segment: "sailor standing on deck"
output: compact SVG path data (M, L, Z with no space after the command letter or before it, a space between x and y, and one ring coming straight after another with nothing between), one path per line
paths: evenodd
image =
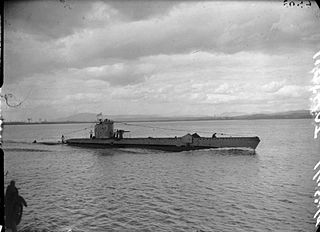
M90 131L90 139L92 139L93 135L93 131L91 129Z
M63 134L61 137L61 143L65 143L65 138Z

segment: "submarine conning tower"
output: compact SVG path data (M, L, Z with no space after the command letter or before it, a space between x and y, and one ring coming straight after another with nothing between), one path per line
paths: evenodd
M100 119L98 123L95 126L94 130L95 138L99 138L103 139L112 138L114 135L114 122L112 120L106 119L104 120Z

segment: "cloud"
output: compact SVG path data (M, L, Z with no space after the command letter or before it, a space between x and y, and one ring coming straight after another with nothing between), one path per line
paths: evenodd
M56 42L40 41L36 40L33 35L22 33L24 32L6 32L5 37L5 47L6 45L5 54L5 81L12 82L21 80L21 79L29 77L37 73L47 73L54 70L58 70L63 67L67 66L68 61L67 60L60 51L63 49L60 44Z
M91 3L89 4L83 1L78 1L77 4L72 4L72 10L59 1L16 1L10 2L6 1L4 6L5 16L5 27L6 31L21 32L34 35L39 39L43 40L54 39L74 33L77 28L83 27L84 21L82 18L90 8Z
M223 15L219 12L222 8L219 4L210 3L206 3L204 8L201 4L191 4L182 4L173 8L168 14L160 17L151 18L147 20L117 23L103 28L87 30L80 32L78 36L70 36L65 39L66 46L70 48L71 57L79 57L79 51L84 52L90 58L94 56L109 58L133 59L137 57L162 54L169 54L189 52L194 50L201 49L232 53L247 49L257 49L262 44L267 47L268 43L265 36L256 36L252 33L257 27L260 28L262 34L267 33L272 25L272 21L277 19L277 12L272 12L267 19L258 15L256 7L250 7L246 10L254 14L250 15L240 11L242 15L234 15L234 12L244 5L233 5L223 6L224 11L227 8ZM95 48L86 51L90 44L96 44ZM219 24L216 23L216 17L219 17ZM251 23L254 18L255 23Z
M145 64L138 62L130 62L128 63L117 63L108 65L104 65L95 67L88 67L81 69L69 69L68 74L70 77L78 79L95 80L95 79L104 81L108 82L112 86L123 86L127 85L136 84L144 81L152 75L154 68L152 64Z
M67 10L60 5L49 1L37 4L39 2L8 4L9 11L8 22L12 21L11 29L6 36L6 43L13 44L6 49L7 64L11 65L9 70L16 70L12 67L19 67L12 76L19 76L69 67L80 68L84 66L98 66L111 61L135 60L144 57L163 54L182 54L199 50L232 54L244 51L261 51L271 54L277 54L294 49L310 49L319 45L319 41L311 38L316 38L320 31L315 22L315 14L308 14L307 10L302 10L297 14L293 14L288 9L284 10L273 3L262 2L258 4L250 3L228 2L224 3L214 2L190 2L178 4L164 4L163 10L160 15L152 10L139 20L131 21L123 18L123 13L129 11L129 4L121 4L126 7L120 8L120 3L96 2L91 3L81 2L76 4L72 3L72 10ZM21 9L22 15L16 19L14 18ZM44 39L44 34L53 39ZM61 18L66 18L59 24ZM263 10L267 14L260 14ZM119 8L113 8L116 4Z
M126 21L138 21L147 19L160 16L167 13L174 5L177 5L181 3L181 1L148 1L144 0L132 1L128 0L120 1L114 0L116 1L108 1L107 4L111 6L117 10Z
M108 25L123 20L117 9L115 9L105 2L99 1L85 2L87 1L69 1L65 3L57 1L19 1L11 2L5 1L5 27L6 31L17 32L17 31L32 35L39 41L53 40L65 37L77 33L82 30L88 28L97 28L104 27Z
M90 109L95 112L107 108L109 114L125 114L127 109L132 113L138 113L143 109L151 114L175 114L195 114L199 112L206 114L210 113L210 108L217 108L215 112L229 111L227 106L239 108L237 111L242 112L241 107L253 111L267 105L271 110L288 103L292 99L296 99L296 108L301 108L308 103L308 93L304 87L304 83L309 84L307 79L300 75L291 78L291 74L306 73L312 68L312 63L307 65L300 62L301 58L298 54L290 56L289 62L287 55L273 55L251 52L242 52L231 55L227 54L200 52L190 54L162 55L144 57L134 61L130 61L78 68L63 69L59 71L50 73L33 75L30 79L31 83L36 83L38 87L33 92L26 107L36 108L41 106L45 108L49 105L61 114L68 111L73 113L82 112L84 108ZM28 90L28 83L25 79L20 85ZM11 90L17 89L15 84L11 84ZM304 99L304 102L298 101L299 97ZM21 97L27 96L26 91Z
M290 85L286 85L288 86L284 86L278 90L275 94L275 95L288 98L292 98L307 97L309 94L310 96L310 91L308 87L309 86L302 86Z
M45 116L44 108L65 116L74 112L89 111L99 112L106 108L111 113L137 113L144 112L154 114L211 114L213 110L217 112L229 111L230 107L237 111L254 112L263 109L284 109L289 107L302 108L308 104L308 93L304 88L309 85L308 73L312 68L312 56L319 44L320 29L318 22L319 13L312 8L297 10L284 8L273 2L170 2L166 1L152 2L142 1L137 3L112 1L76 2L68 1L68 5L58 2L31 2L6 3L5 64L5 88L22 98L27 95L32 85L37 87L21 109L31 113L37 110ZM10 115L16 114L9 108Z
M282 81L273 81L269 83L262 86L262 90L266 91L264 92L272 93L276 92L281 88L283 87L286 81L284 80L280 80Z

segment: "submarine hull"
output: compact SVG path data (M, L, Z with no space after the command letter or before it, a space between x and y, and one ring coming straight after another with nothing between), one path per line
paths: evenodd
M195 138L190 135L187 135L182 137L168 138L129 138L117 139L113 138L103 139L95 139L77 138L65 140L67 144L73 146L85 147L100 148L136 148L153 149L167 151L176 151L174 152L193 150L216 148L230 148L251 149L255 150L261 140L257 137L227 137L211 138L205 137Z

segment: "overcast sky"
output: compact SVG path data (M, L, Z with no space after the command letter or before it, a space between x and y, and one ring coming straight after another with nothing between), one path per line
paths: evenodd
M265 2L258 2L177 1L70 1L33 1L5 3L5 81L2 94L13 93L12 103L24 100L20 107L14 108L3 106L4 116L8 120L26 120L29 116L36 120L40 118L53 119L83 112L103 113L108 115L117 114L195 115L217 115L227 112L236 112L249 113L309 109L310 101L311 71L313 67L312 57L320 48L320 10L314 1L311 7L283 7L283 1Z

